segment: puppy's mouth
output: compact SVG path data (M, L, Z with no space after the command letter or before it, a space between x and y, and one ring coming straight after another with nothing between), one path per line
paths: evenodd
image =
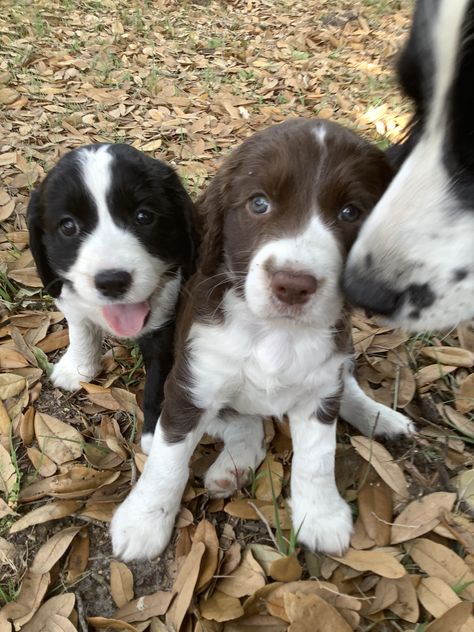
M102 314L108 325L117 336L122 337L136 337L141 331L146 323L150 313L150 306L148 301L144 301L139 303L121 303L105 305L102 309Z

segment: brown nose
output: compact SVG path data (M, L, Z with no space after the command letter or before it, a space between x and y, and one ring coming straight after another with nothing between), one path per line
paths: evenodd
M271 287L274 295L281 301L289 305L300 305L306 303L309 299L311 295L315 293L318 285L316 278L309 274L295 273L281 270L273 274L271 281Z

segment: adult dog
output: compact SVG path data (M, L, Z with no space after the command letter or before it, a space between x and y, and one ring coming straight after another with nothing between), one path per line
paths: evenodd
M345 256L361 224L389 183L392 173L383 153L345 128L325 121L297 119L273 126L247 139L226 161L197 205L205 225L198 271L186 286L187 302L177 324L176 360L165 387L165 402L142 477L113 517L111 531L115 553L124 559L151 558L161 553L169 540L188 475L188 460L204 432L221 437L225 447L204 478L212 494L228 496L245 482L249 468L256 468L265 455L261 415L289 417L294 449L291 483L292 519L299 541L314 550L340 554L347 548L352 530L351 511L336 489L334 474L336 440L335 421L339 413L363 433L393 435L409 433L413 427L406 417L366 397L353 376L349 318L345 311L339 284Z
M474 0L418 0L411 32L399 62L399 75L402 86L415 105L415 113L405 142L394 148L393 155L399 166L397 175L363 227L349 255L345 276L345 291L351 301L385 317L390 324L412 330L451 327L474 316Z
M137 338L143 354L147 371L144 399L144 426L142 446L148 448L161 409L164 382L172 366L175 311L181 287L193 271L195 246L191 201L174 170L164 162L156 160L127 145L97 144L75 149L62 157L31 197L27 213L31 250L45 288L54 298L68 321L70 342L67 351L54 367L51 378L55 385L66 390L78 390L82 381L88 382L101 371L101 345L104 332L123 338Z

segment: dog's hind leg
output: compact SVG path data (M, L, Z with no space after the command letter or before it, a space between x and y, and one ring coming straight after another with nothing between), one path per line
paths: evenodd
M81 389L80 382L89 382L101 371L101 356L102 330L81 315L75 318L67 313L61 305L66 317L69 328L69 346L66 352L55 365L51 374L51 380L55 386L70 391Z
M206 431L213 436L220 438L225 443L222 451L206 473L204 481L206 487L212 496L224 498L230 496L238 489L246 486L250 481L252 473L264 459L266 451L262 418L258 416L248 415L242 415L233 412L224 412L214 421L210 425Z
M409 435L415 433L415 426L408 417L386 406L371 399L362 389L351 372L345 370L344 379L344 387L340 409L340 416L366 436L379 436L394 437L402 435Z

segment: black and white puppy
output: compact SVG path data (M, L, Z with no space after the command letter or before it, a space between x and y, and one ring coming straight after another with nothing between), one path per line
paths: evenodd
M401 168L363 227L348 259L345 278L345 287L348 297L354 302L386 317L390 324L414 330L449 327L474 317L474 0L418 0L410 36L399 62L399 75L402 86L415 105L415 114L406 141L393 152Z
M46 291L53 296L68 322L70 343L66 352L54 367L51 378L55 385L66 390L77 390L81 381L91 381L101 371L101 345L104 332L123 338L136 338L143 353L147 372L144 400L145 421L142 442L144 449L150 443L163 398L164 381L172 365L175 309L182 285L193 271L195 255L195 239L192 220L193 204L174 170L163 162L151 158L128 145L98 144L77 148L63 156L32 195L27 213L31 250Z

